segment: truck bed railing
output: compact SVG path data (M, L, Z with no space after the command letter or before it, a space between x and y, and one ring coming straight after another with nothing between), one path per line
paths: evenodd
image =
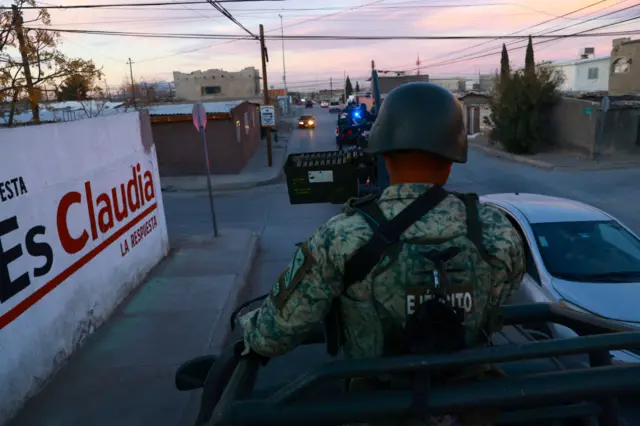
M577 416L596 415L600 418L600 426L617 426L618 411L615 397L621 395L640 394L640 364L611 365L610 350L640 348L640 331L628 326L552 304L509 305L503 308L503 318L506 325L534 322L553 322L572 328L580 337L557 340L505 345L462 351L445 355L407 356L376 359L342 360L319 366L285 385L265 399L251 400L249 396L254 388L260 364L257 358L248 357L233 365L235 369L216 407L209 424L220 426L281 426L345 424L351 422L370 422L396 418L408 412L413 396L412 390L382 390L369 393L365 396L351 393L305 400L305 394L319 384L338 379L405 374L409 372L447 369L557 356L589 354L590 368L509 377L435 388L430 391L429 412L434 414L455 412L473 407L492 407L501 409L500 423L511 424L519 421ZM324 339L319 332L309 338L306 344L322 343ZM531 409L544 404L544 409Z

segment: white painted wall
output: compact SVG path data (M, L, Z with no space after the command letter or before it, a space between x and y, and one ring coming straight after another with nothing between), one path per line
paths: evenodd
M546 65L564 74L565 80L559 89L563 91L581 92L600 91L607 91L609 86L610 60L609 56L600 58L594 58L582 60L553 63ZM589 69L597 68L597 78L589 78Z
M6 260L0 256L0 291L2 295L0 306L0 424L4 424L62 363L113 311L168 251L168 239L154 144L143 145L141 137L141 118L137 112L117 115L70 122L0 130L0 244ZM113 187L120 193L121 185L131 193L127 216L110 222ZM21 275L29 278L28 285L14 294L5 274L14 285ZM136 208L135 199L140 190L140 180L133 178L134 168L142 183L144 203ZM75 248L63 244L67 232L78 243ZM7 263L6 254L12 250L22 255ZM91 215L97 219L92 230Z
M607 91L609 86L610 62L609 57L601 60L584 63L575 64L575 73L573 89L575 91L582 91L586 92L595 91ZM597 69L597 78L589 79L589 68L593 68Z
M564 75L564 81L558 90L565 91L573 91L575 76L575 67L572 63L571 65L553 66L556 71Z

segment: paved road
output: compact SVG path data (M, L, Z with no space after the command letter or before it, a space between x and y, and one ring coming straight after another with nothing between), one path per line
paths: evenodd
M455 166L447 188L458 191L473 191L481 194L503 192L532 192L574 198L600 207L617 216L636 231L640 231L640 189L637 184L640 179L640 170L620 170L572 173L547 171L495 158L471 149L468 164ZM216 199L217 216L222 226L243 226L262 232L261 247L252 275L252 288L246 298L266 293L282 270L286 267L294 250L294 243L301 241L331 216L339 212L340 207L331 205L289 205L286 186L283 182L275 185L238 192L219 194ZM206 194L173 194L164 195L170 234L206 232L210 229ZM290 355L272 361L261 375L258 388L271 387L305 371L306 366L328 360L321 346L301 348ZM315 131L294 129L289 148L294 152L322 151L335 149L334 138L335 114L329 114L326 109L313 108L317 123Z

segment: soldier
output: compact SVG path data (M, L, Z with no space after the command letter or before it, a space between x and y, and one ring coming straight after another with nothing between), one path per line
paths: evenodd
M268 358L284 354L299 345L315 326L324 320L325 326L338 323L339 331L327 329L328 337L340 335L339 344L348 358L368 358L412 352L416 348L407 332L409 320L434 296L446 301L457 316L450 322L458 322L459 341L451 343L456 349L486 345L488 337L501 327L494 321L499 307L519 285L524 273L524 248L519 235L504 215L496 209L479 203L476 195L449 193L442 188L448 180L453 162L466 163L468 146L460 102L447 90L431 83L408 83L390 92L371 131L368 150L373 154L381 154L388 168L391 185L377 198L352 199L345 206L343 213L334 217L315 231L307 241L300 243L290 266L280 275L262 306L239 319L244 331L245 353L251 351ZM430 418L429 425L457 424L453 416L440 419ZM427 352L446 344L432 341ZM440 339L437 329L427 340ZM452 334L448 331L440 334L445 341ZM331 317L337 311L339 322ZM427 309L437 311L440 304Z

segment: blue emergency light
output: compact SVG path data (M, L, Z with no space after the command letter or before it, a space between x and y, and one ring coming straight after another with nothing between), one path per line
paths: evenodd
M360 113L358 111L354 111L354 117L360 118L358 117L360 117Z

